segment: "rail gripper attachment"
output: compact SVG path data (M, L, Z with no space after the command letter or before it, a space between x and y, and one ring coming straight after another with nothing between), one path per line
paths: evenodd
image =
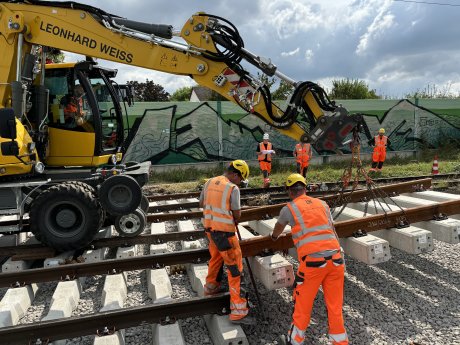
M352 236L356 238L363 237L367 235L366 231L360 229L358 230L355 232L354 232Z
M51 342L50 341L49 339L45 339L43 340L39 338L35 339L37 340L32 340L28 342L28 345L47 345Z
M97 329L96 331L96 335L100 337L114 334L116 332L116 328L114 327L108 328L110 327L104 326L105 327L101 330L102 329Z
M166 316L165 318L160 320L160 325L164 325L173 324L178 320L174 317Z
M446 214L442 213L437 213L439 214L435 214L433 217L434 220L439 221L448 219L448 216Z

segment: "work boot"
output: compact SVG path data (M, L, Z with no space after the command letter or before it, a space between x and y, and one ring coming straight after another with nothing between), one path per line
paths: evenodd
M257 323L257 319L251 316L244 316L246 317L236 320L230 320L232 323L237 324L254 325L258 324Z

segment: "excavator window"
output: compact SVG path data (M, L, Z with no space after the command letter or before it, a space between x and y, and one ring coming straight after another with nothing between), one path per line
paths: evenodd
M94 132L93 114L89 105L87 95L79 80L74 78L73 69L57 69L47 70L45 81L45 86L49 89L50 101L50 111L48 115L49 125L54 127L77 131Z
M102 149L108 149L115 148L117 144L118 123L118 119L116 111L116 107L113 100L112 95L104 80L101 78L91 78L90 80L93 91L96 97L98 108L101 118L101 129Z

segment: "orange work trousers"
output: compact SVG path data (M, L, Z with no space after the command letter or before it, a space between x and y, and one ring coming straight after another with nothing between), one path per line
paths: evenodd
M327 260L323 258L312 258L307 256L304 261L299 260L299 268L297 272L296 285L293 296L294 304L293 322L288 333L288 339L292 345L302 345L305 338L305 332L310 322L312 306L320 286L322 285L328 316L329 336L333 345L348 345L348 339L344 324L342 312L343 298L344 272L344 262L340 252L333 255L331 259ZM315 267L308 267L309 264L317 266Z
M384 162L386 158L386 148L384 147L375 147L373 153L373 157L372 155L373 162Z
M263 171L267 171L269 175L271 171L271 162L261 161L259 161L259 165L261 170Z
M206 233L209 241L208 249L211 255L208 265L208 273L206 279L205 290L205 294L209 294L220 287L220 284L217 280L220 269L224 263L227 269L227 273L230 293L230 320L238 320L247 316L248 312L247 300L240 295L241 293L240 285L241 281L241 274L243 269L242 258L242 254L238 239L236 235L228 237L228 245L232 248L225 250L219 250L221 243L216 244L209 232Z

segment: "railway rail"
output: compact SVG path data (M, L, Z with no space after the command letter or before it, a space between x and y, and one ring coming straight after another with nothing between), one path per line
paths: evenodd
M391 184L403 182L427 179L429 178L435 181L460 179L460 173L450 173L446 174L428 175L398 177L380 178L373 179L373 182L377 184ZM342 186L342 182L325 182L321 184L309 184L309 195L315 196L327 192L337 192ZM195 190L194 192L178 193L155 195L148 196L149 201L154 201L175 200L199 197L201 192ZM266 193L272 195L275 193L285 193L285 186L273 186L268 188L241 188L240 192L242 196L247 195L252 195ZM360 180L358 184L365 184L366 180Z
M111 247L116 247L124 245L143 244L155 244L164 243L168 241L187 240L193 240L205 236L201 230L194 233L190 232L172 234L170 233L158 235L142 235L131 238L125 237L116 237L105 239L94 240L90 245L91 248ZM38 259L55 256L55 250L39 245L20 245L22 246L3 247L1 252L5 255L12 256L14 260L25 260ZM375 197L375 191L362 189L342 194L330 194L324 195L320 198L328 203L331 208L338 207L348 203L357 202L365 200L369 200ZM430 188L432 182L430 178L427 178L418 180L383 186L379 188L381 195L393 196L398 194L426 190ZM249 207L242 210L241 221L256 220L273 217L278 215L285 203L275 205L256 207ZM202 217L202 211L190 211L185 213L180 212L172 213L150 214L146 217L149 222L159 222L179 220L184 220ZM199 207L198 202L186 202L181 205L181 209L189 209ZM24 224L24 231L27 231L27 224ZM165 211L162 207L160 210ZM5 224L0 222L0 225Z
M222 294L211 297L201 298L194 297L183 300L146 306L132 307L106 312L99 312L82 316L0 328L1 344L45 344L51 341L87 335L106 335L120 329L153 323L164 324L181 319L213 313L222 315L228 313L229 294ZM209 257L209 251L205 248L161 254L146 255L121 259L112 259L91 263L72 263L49 268L35 268L17 272L0 273L0 287L25 286L29 284L72 280L82 277L109 276L128 271L150 269L158 269L163 267L191 263L204 263ZM460 213L460 200L453 200L426 206L422 206L349 220L334 222L339 237L348 237L384 229L405 227L409 224L436 219ZM162 234L142 235L133 238L119 237L99 239L92 242L91 248L110 248L138 244L156 244L182 240L194 240L203 237L203 231L194 231L178 232L174 231ZM291 235L288 233L275 242L266 236L253 238L241 241L242 252L245 257L251 257L261 254L265 255L278 251L285 251L293 246ZM48 248L36 245L30 246L1 247L2 255L14 257L26 261L53 255ZM385 194L390 195L408 193L428 189L432 183L431 178L381 187ZM254 207L242 210L241 222L251 220L261 220L278 215L283 204ZM369 190L357 190L340 196L327 194L322 197L332 206L338 207L343 204L370 200ZM149 215L149 221L172 221L201 217L201 212L158 214ZM184 208L196 207L189 204Z

